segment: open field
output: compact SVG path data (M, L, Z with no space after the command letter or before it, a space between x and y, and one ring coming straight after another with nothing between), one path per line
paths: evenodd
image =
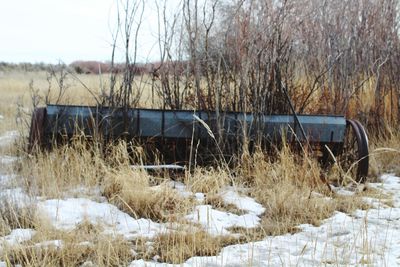
M63 93L60 104L91 105L96 105L93 95L101 95L101 88L109 88L109 74L96 75L90 74L78 74L70 72L66 73L64 78L58 71L54 74L44 71L35 71L29 72L14 70L0 72L0 114L4 117L0 126L0 134L8 130L17 128L16 117L24 120L28 119L26 115L30 116L33 108L33 101L37 101L37 104L44 105L47 97L49 102L55 103L61 88ZM145 75L135 79L135 85L142 92L140 105L144 107L150 107L151 103L150 96L151 98L150 78ZM26 123L23 122L24 130L26 130ZM152 103L158 105L160 103ZM62 85L59 84L62 80ZM117 86L119 85L117 80Z
M88 147L79 142L34 156L26 153L24 148L32 104L29 87L30 79L43 96L49 86L44 72L10 72L0 74L0 182L1 186L0 221L1 242L0 259L3 265L44 266L153 266L168 263L189 266L255 266L268 265L272 266L367 265L397 265L400 255L398 227L400 223L400 137L394 129L386 138L373 138L370 145L372 166L369 182L364 188L352 186L329 190L319 177L325 172L313 158L307 155L299 156L285 147L277 153L276 159L271 159L261 151L242 155L240 167L233 170L222 165L218 168L197 168L173 180L161 174L151 175L140 169L131 169L125 143L120 143L110 148L107 158L95 147ZM77 80L71 79L66 94L69 104L93 104L93 97ZM96 92L101 84L99 76L82 74L77 76L91 91ZM326 175L333 180L340 170L333 169ZM150 105L145 93L142 106ZM380 176L386 172L395 174ZM17 119L24 120L22 125Z

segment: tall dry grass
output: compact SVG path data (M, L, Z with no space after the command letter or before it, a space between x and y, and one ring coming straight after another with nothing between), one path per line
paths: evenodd
M63 196L63 193L67 192L72 189L93 187L99 185L107 172L107 167L99 155L100 151L96 146L89 147L80 142L76 142L69 146L63 146L51 151L44 151L37 153L33 156L29 155L19 162L20 175L24 178L24 186L27 191L32 194L54 198Z
M33 229L37 227L39 222L38 214L36 212L36 206L35 202L27 199L26 198L24 203L21 203L21 200L17 199L12 199L11 196L2 196L0 199L0 235L3 236L7 235L14 229L22 228L26 229L29 228Z
M167 183L163 183L157 186L150 186L150 176L144 171L137 171L127 170L124 172L112 173L106 177L103 191L103 195L113 204L130 215L135 218L148 218L158 222L165 222L180 221L184 216L193 206L193 201L180 195L176 190L170 187Z
M240 242L243 242L243 240L230 236L212 236L203 230L200 230L192 227L188 229L183 229L180 231L176 231L169 233L159 235L152 241L150 247L145 240L139 243L137 248L139 253L137 258L152 260L174 264L181 264L194 255L199 256L210 256L217 255L223 247Z
M388 127L385 135L375 136L371 139L370 145L371 144L370 150L371 178L375 177L384 172L394 173L399 176L400 174L400 133L399 129Z
M320 224L322 220L328 218L336 210L341 210L349 212L358 208L367 208L361 200L361 195L355 195L351 197L345 197L337 195L329 189L326 180L331 179L336 174L335 172L327 173L315 159L308 155L300 155L292 152L288 146L284 145L282 150L278 151L277 155L275 159L269 157L261 151L256 152L252 157L247 157L246 162L238 171L241 173L239 179L241 184L246 184L250 187L249 191L252 197L259 201L266 209L265 213L262 219L262 225L260 231L266 235L277 235L297 231L296 225L306 223L316 225Z
M6 246L3 250L1 259L10 265L35 266L85 266L116 266L126 266L133 258L133 253L130 243L120 236L103 235L99 226L84 222L75 229L70 231L55 230L44 223L38 226L32 239L21 244L12 246Z

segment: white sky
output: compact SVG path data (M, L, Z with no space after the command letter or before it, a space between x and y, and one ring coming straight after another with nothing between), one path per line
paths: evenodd
M109 60L111 56L111 45L112 37L111 30L116 24L116 0L0 0L0 61L11 62L37 62L56 63L60 60L68 64L75 60L98 60L102 61ZM157 21L157 15L153 7L146 3L147 7L144 17L144 22L141 32L139 47L138 61L144 62L158 59L158 49L156 45ZM122 61L122 57L120 53L115 60ZM170 0L171 3L176 5L177 1ZM153 0L148 0L145 2L153 2Z

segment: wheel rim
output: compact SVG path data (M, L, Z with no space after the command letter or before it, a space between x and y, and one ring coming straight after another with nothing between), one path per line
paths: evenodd
M364 182L365 182L366 179L368 175L369 165L369 156L368 141L368 137L366 132L364 128L360 122L356 120L352 120L357 126L359 130L360 135L362 142L362 146L360 147L360 151L358 167L357 177L359 181Z
M352 120L347 120L346 128L342 150L338 161L344 173L341 175L340 180L341 184L345 182L346 178L351 178L348 180L354 180L357 182L365 182L365 179L368 173L368 142L364 130L359 127L359 124Z

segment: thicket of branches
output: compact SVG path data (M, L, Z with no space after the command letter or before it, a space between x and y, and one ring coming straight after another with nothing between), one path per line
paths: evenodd
M361 119L365 123L380 128L386 124L397 125L400 121L400 76L399 5L397 0L239 0L232 1L216 0L183 0L179 9L173 15L168 10L168 1L155 0L159 18L158 29L160 60L153 68L153 95L162 99L160 108L178 109L189 108L222 111L247 111L259 113L290 113L285 95L285 88L291 97L297 112L343 114ZM118 21L118 34L122 35L126 46L126 64L124 82L117 91L113 82L108 97L108 103L135 106L142 89L134 86L130 65L136 64L137 34L140 29L145 2L137 0L124 1Z

